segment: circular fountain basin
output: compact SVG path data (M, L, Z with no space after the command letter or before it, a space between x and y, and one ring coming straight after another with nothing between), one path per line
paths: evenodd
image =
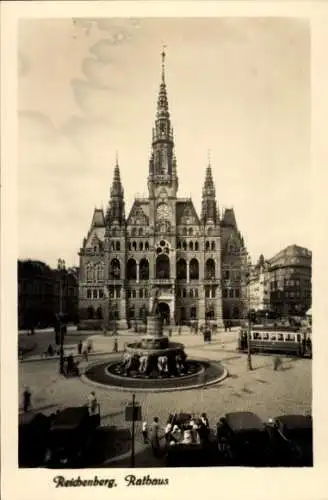
M148 337L143 337L140 342L136 342L132 343L126 345L126 351L131 354L139 355L143 355L145 354L149 356L155 355L158 356L172 356L179 353L184 350L184 345L180 343L172 342L168 342L168 337L156 337L150 336Z

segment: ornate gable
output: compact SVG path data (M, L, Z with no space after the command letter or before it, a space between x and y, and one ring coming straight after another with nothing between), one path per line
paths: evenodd
M189 202L178 202L177 204L177 208L176 212L177 216L177 225L199 225L199 220L197 214L193 205L192 201L187 201Z
M149 224L149 220L142 208L140 204L138 202L134 202L130 214L128 218L128 225L132 225L145 226Z

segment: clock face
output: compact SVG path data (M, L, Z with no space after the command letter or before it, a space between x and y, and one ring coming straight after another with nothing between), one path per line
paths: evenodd
M165 203L160 203L162 204L158 205L156 212L157 219L169 219L171 214L171 212L169 206Z

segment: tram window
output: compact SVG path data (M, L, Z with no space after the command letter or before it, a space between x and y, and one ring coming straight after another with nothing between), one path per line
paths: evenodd
M264 333L263 336L263 340L268 340L269 338L269 334L268 333Z
M284 338L283 334L279 334L278 336L278 340L281 341L285 340L284 339Z
M259 332L255 332L254 335L254 340L256 340L260 339L260 333Z
M299 333L297 336L297 342L300 342L301 340Z
M274 334L271 338L272 341L276 341L276 337Z

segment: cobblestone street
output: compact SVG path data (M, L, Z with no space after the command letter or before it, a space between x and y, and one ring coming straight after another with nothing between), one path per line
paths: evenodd
M201 336L186 334L180 337L190 358L213 360L220 360L229 372L229 376L220 383L203 389L189 390L159 393L138 393L135 398L142 406L143 418L150 423L154 416L158 416L163 427L169 413L184 411L199 414L206 411L213 428L221 415L229 411L248 410L258 414L263 419L287 413L311 413L311 360L286 357L282 358L282 365L278 371L273 371L272 356L253 355L253 371L248 371L246 356L236 351L236 332L227 333L221 332L216 335L211 345L204 345ZM131 399L132 394L110 389L95 388L79 379L66 379L58 375L58 360L48 360L21 363L19 367L20 395L25 385L31 389L33 409L49 413L59 408L84 404L90 391L94 389L101 406L102 421L105 426L130 427L124 420L124 408ZM137 452L142 450L140 422L138 423L136 436ZM112 354L93 356L91 362L103 361L105 356L110 359ZM125 338L119 341L126 342Z

